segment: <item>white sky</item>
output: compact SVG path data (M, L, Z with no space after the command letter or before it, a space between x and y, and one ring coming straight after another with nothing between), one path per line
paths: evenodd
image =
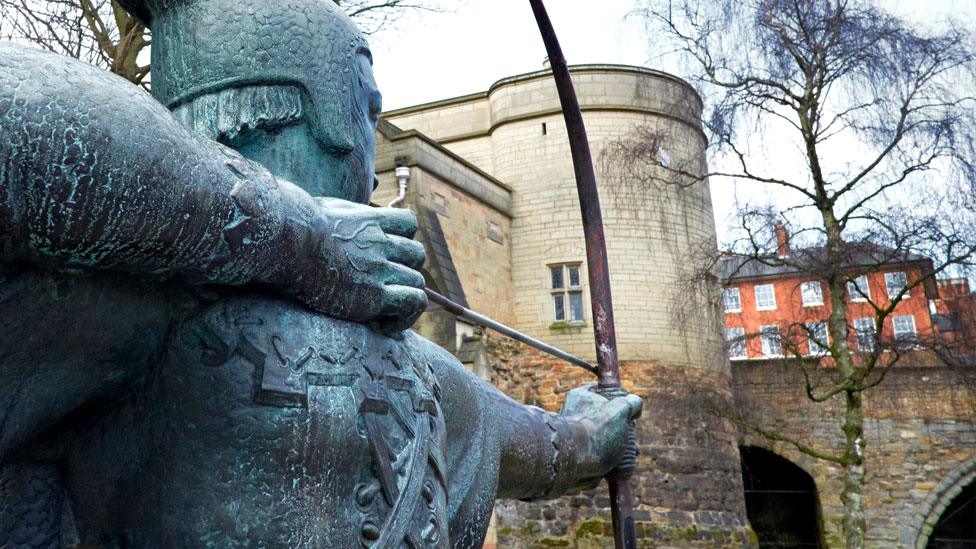
M374 53L376 78L384 97L384 105L387 110L486 90L491 83L504 77L541 69L545 51L527 0L441 0L448 12L413 14L395 23L395 29L385 29L370 39ZM677 73L677 67L660 45L657 49L636 18L625 18L636 4L635 0L547 0L547 8L569 64L596 63L617 63L641 65ZM887 0L896 11L921 21L937 19L947 13L956 15L976 28L976 0Z
M398 21L394 30L384 30L371 38L377 80L384 97L384 108L391 109L486 90L493 82L504 77L541 69L546 54L527 0L460 0L456 2L442 2L446 6L454 6L450 12L417 14ZM634 4L633 0L602 0L597 8L595 3L581 0L549 0L547 7L568 61L572 64L591 63L619 63L645 65L647 60L647 49L636 22L624 23L624 17Z
M384 106L386 110L482 91L500 78L541 69L545 52L527 0L443 0L448 12L414 14L397 21L394 29L385 29L371 38L377 80L384 97ZM680 75L680 69L664 44L657 45L645 32L638 17L626 17L636 4L635 0L547 0L547 7L569 64L617 63L647 66ZM924 24L932 23L951 13L976 31L976 0L888 0L888 5L898 13ZM712 180L713 203L721 240L736 201L736 185ZM738 199L749 201L748 191L739 189Z

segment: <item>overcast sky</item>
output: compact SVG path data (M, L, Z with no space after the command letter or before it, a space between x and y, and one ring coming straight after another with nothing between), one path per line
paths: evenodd
M386 108L395 108L485 90L494 81L507 76L541 69L545 51L527 0L461 0L457 2L443 2L445 6L455 6L450 12L414 15L398 22L395 30L383 31L372 39L377 79L383 93ZM569 63L622 63L643 65L647 59L647 50L636 24L624 20L634 0L602 0L599 5L581 0L550 0L547 6Z
M486 90L493 82L504 77L540 69L546 55L527 0L442 0L447 12L412 15L398 22L393 30L384 30L371 38L377 81L384 95L384 108L391 109ZM641 65L672 72L678 69L660 44L657 48L652 37L646 35L638 20L626 17L635 5L635 0L548 0L547 7L569 64L596 63L617 63ZM889 4L899 12L921 20L933 20L947 13L956 14L976 28L976 0L888 0Z
M374 68L387 110L486 90L494 82L504 77L541 69L545 52L527 0L444 0L447 12L415 14L400 20L392 30L384 30L371 38L375 61ZM639 18L627 16L635 5L635 0L547 0L547 7L569 64L616 63L648 66L680 75L680 69L662 41L657 42L644 31ZM885 4L900 14L926 24L933 24L949 13L976 30L976 0L885 0ZM736 199L752 202L756 195L747 186L712 180L712 191L720 242L726 238L724 227L733 220Z

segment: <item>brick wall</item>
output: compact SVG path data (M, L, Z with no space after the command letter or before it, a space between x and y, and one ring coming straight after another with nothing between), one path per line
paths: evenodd
M925 528L939 518L940 510L976 473L976 368L906 367L893 368L884 383L865 393L866 421L866 478L867 548L924 547ZM805 397L799 371L784 363L739 363L733 365L733 385L737 409L743 413L748 412L765 427L826 450L842 448L843 434L840 429L842 405L838 398L823 404L814 404ZM834 465L803 455L789 445L770 442L753 434L741 433L739 444L758 446L771 450L797 464L813 477L817 485L828 547L842 547L841 536L842 505L839 498L842 486L841 470Z

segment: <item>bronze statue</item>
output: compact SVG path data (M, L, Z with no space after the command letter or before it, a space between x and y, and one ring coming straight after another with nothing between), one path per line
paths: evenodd
M451 355L407 330L424 308L421 246L411 239L417 224L408 211L365 206L373 185L374 130L381 104L365 39L330 0L128 0L120 3L153 28L153 98L120 79L71 59L0 43L0 547L58 547L82 544L106 547L479 547L496 498L549 498L597 482L618 463L625 449L627 422L641 411L636 396L610 401L587 388L573 390L559 416L518 404L467 372Z

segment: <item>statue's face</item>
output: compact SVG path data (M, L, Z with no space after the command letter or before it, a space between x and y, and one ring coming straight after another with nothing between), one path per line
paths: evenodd
M381 96L374 79L369 51L363 48L352 57L350 70L357 75L352 104L342 105L336 112L336 116L348 116L352 119L351 147L331 145L318 137L323 134L313 129L316 119L309 115L317 101L327 101L335 98L305 97L306 114L299 122L276 128L258 128L245 131L228 143L246 157L262 164L277 177L291 181L313 195L339 198L360 203L367 203L373 189L375 166L375 129L382 106Z

